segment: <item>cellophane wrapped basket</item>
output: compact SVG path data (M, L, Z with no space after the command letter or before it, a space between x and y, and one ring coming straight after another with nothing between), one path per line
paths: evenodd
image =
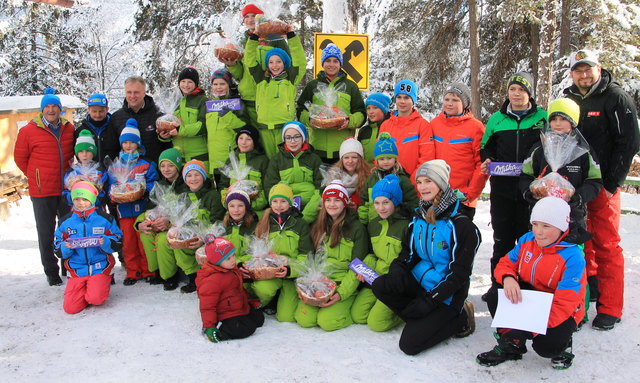
M167 211L171 210L178 202L178 195L172 190L170 185L164 185L158 182L156 182L149 195L150 201L156 206L148 211L146 214L146 219L152 221L152 222L160 218L167 217L168 215Z
M182 97L181 92L176 88L172 88L163 90L154 95L154 101L161 111L165 114L156 119L156 131L159 133L167 133L171 132L181 125L181 120L176 116L172 114L177 108Z
M198 234L198 238L205 244L197 249L195 255L197 263L202 265L207 262L205 248L207 244L214 241L218 237L223 236L226 230L222 222L218 221L210 225L202 225L203 230Z
M95 185L98 190L102 189L103 185L99 169L99 163L92 161L88 161L90 162L84 163L76 162L71 165L72 171L65 179L65 189L71 190L74 184L80 181L87 181Z
M326 254L321 248L314 254L309 254L305 261L297 266L299 270L299 276L296 280L295 284L298 295L302 302L308 305L317 306L327 303L335 291L336 287L336 283L327 276L329 273Z
M180 119L176 116L172 114L164 114L156 120L156 129L158 133L168 133L175 129L181 125Z
M261 8L265 14L256 16L256 27L255 32L258 36L267 40L279 40L291 30L291 26L289 24L278 19L281 12L283 0L265 0L261 6Z
M530 189L535 199L539 199L549 196L554 196L569 201L575 192L574 186L566 179L556 172L562 167L572 162L589 151L589 145L581 134L576 128L567 134L558 134L549 129L545 129L541 134L542 147L544 151L545 158L552 172L534 180L530 185Z
M329 129L342 126L348 115L337 106L340 90L347 90L343 83L335 87L323 83L319 83L316 92L315 91L317 97L324 101L324 105L319 105L308 102L305 105L309 111L310 123L313 127L321 129Z
M230 151L229 156L229 163L220 168L220 172L230 179L231 183L228 189L228 194L234 190L241 190L248 194L251 200L254 200L258 195L260 190L258 182L253 180L248 179L249 173L254 169L246 164L241 164L234 151Z
M109 164L108 169L109 176L115 181L111 186L109 192L110 198L116 203L125 203L137 201L143 198L146 190L146 180L143 178L136 178L132 171L135 166L135 162L124 161L118 157L113 163L109 160L105 159L105 164Z
M199 240L198 236L200 229L196 221L198 214L199 203L195 203L191 201L186 193L178 196L178 201L170 210L166 212L172 226L167 233L167 242L171 248L178 249L187 248L193 243Z
M272 243L266 239L257 237L252 237L247 253L251 255L251 259L243 265L254 280L260 280L273 279L280 268L287 265L288 261L287 257L278 255L271 251Z

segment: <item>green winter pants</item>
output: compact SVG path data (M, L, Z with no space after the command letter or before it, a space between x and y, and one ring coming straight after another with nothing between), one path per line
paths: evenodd
M251 288L260 301L261 305L264 306L270 302L280 289L280 293L277 304L276 319L281 322L294 322L294 313L299 301L293 280L287 279L274 278L274 279L256 281L251 284Z
M351 296L345 300L341 300L330 306L321 308L304 304L300 300L295 312L295 319L298 324L303 327L313 327L317 325L325 331L334 331L347 327L353 323L350 313L355 297Z
M351 314L353 322L359 324L367 324L373 331L380 332L387 331L403 322L397 315L383 303L377 299L370 288L362 288L357 295L351 308Z
M282 133L281 129L276 129L260 128L258 129L260 137L266 156L270 159L276 154L278 150L278 146L282 141Z
M159 270L160 277L165 280L173 276L177 271L176 260L174 256L174 250L170 248L166 240L167 231L163 232L160 232L153 235L147 235L143 233L140 233L140 237L144 248L147 260L149 271L154 272Z
M189 249L173 249L172 251L161 257L162 253L158 251L158 259L160 264L161 276L163 279L167 279L174 275L177 270L176 266L183 270L186 275L192 274L198 271L200 267L195 258L195 250ZM168 265L173 264L173 273L165 277L162 270L163 263ZM167 248L171 250L165 240L164 242ZM160 243L158 246L160 250Z

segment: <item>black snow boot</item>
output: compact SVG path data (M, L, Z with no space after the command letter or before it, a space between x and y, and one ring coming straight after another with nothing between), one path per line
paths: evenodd
M572 352L572 340L570 340L567 348L560 354L556 356L551 358L551 364L554 369L563 370L568 369L572 364L573 360L575 356Z
M180 289L182 293L192 293L196 291L196 285L195 281L196 277L196 273L194 273L187 275L187 276L189 280L187 284L181 287L181 289Z
M505 339L495 332L494 335L498 341L498 345L491 350L477 355L476 362L481 365L487 367L495 366L509 360L518 360L522 359L522 355L526 353L528 348L523 344L517 344L511 339Z
M179 273L176 272L173 276L163 281L164 289L166 291L171 291L176 289L179 285Z

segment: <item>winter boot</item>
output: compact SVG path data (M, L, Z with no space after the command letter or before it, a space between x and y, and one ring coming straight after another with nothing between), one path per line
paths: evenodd
M481 296L481 300L485 302L487 302L488 296L492 294L494 290L498 289L492 285L487 291L486 293Z
M163 284L164 282L164 280L158 276L156 275L152 275L154 276L149 276L145 278L146 282L147 282L151 285L156 285Z
M589 286L590 294L590 299L589 297L590 302L595 302L598 300L599 294L599 281L596 275L595 275L587 277L587 281Z
M277 311L277 302L279 298L280 293L279 289L276 294L269 303L260 308L261 311L266 315L275 315Z
M495 366L509 360L518 360L522 359L522 355L527 352L526 346L523 344L518 344L514 343L514 340L509 339L505 339L495 332L494 335L498 341L498 345L491 350L477 355L476 362L481 365L487 367Z
M49 275L48 274L47 279L49 286L60 286L64 283L63 282L61 278L58 274L52 274L54 275Z
M175 273L173 276L163 281L164 289L166 291L171 291L176 289L179 285L179 273Z
M123 285L127 286L131 286L137 283L138 279L130 278L125 278L123 282Z
M475 325L474 306L472 302L468 300L465 300L463 307L467 317L466 322L458 333L455 334L455 337L460 338L466 337L472 334L475 330Z
M575 356L572 352L572 341L570 339L569 344L565 350L561 354L551 358L551 364L554 369L563 370L568 369L572 364L573 360Z
M192 274L187 275L189 282L180 289L182 293L192 293L196 291L196 286L195 281L196 277L196 273L192 273Z
M621 322L620 318L609 315L608 314L598 313L594 319L592 323L592 327L597 330L602 330L604 331L613 329L615 326L615 324Z

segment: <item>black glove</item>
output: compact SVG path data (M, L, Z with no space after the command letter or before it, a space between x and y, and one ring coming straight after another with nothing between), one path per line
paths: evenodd
M220 111L217 112L219 117L224 117L227 113L231 111L232 110L225 106L223 106Z
M580 194L574 193L574 194L569 201L569 206L570 206L572 210L578 209L581 210L583 205L583 203L582 198Z
M533 195L530 189L527 188L524 192L523 195L523 199L531 205L533 206L538 201Z
M401 313L401 318L414 319L425 318L428 314L436 308L436 303L430 296L426 295L421 295L416 298L409 303Z

